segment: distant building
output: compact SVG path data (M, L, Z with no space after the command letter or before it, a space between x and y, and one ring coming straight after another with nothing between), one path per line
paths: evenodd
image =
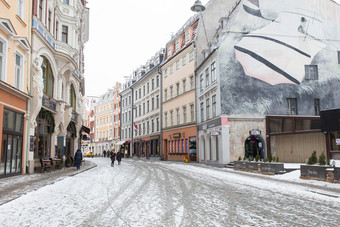
M134 130L133 141L133 155L140 157L160 157L160 120L161 102L160 98L161 76L159 67L164 58L164 50L161 49L144 65L135 71L132 79L136 81L131 87L133 94L133 105L134 109L133 114L133 126Z
M85 98L85 107L83 113L83 127L87 127L85 128L90 131L87 132L83 131L82 138L82 151L83 153L92 152L94 153L94 149L95 131L95 106L99 99L99 97L90 96Z

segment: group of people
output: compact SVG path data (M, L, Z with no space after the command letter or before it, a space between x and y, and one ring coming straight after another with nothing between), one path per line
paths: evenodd
M111 162L111 166L114 167L114 163L116 159L118 161L118 165L122 164L121 163L121 159L123 154L122 152L118 150L118 151L116 154L115 149L113 149L110 154Z

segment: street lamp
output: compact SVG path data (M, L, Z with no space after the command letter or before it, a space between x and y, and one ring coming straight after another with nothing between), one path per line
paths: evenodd
M192 11L195 12L201 12L205 10L205 8L202 4L200 0L196 0L194 4L191 8Z

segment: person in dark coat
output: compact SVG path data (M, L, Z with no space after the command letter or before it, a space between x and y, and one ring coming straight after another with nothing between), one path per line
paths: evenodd
M117 157L118 165L122 164L121 163L122 152L119 150L117 153Z
M80 165L82 160L82 153L80 149L79 148L76 152L74 159L75 159L75 163L78 171L80 169Z
M114 148L110 153L111 162L111 166L114 167L114 162L116 158L116 154Z
M103 153L103 157L106 157L106 151L104 149Z

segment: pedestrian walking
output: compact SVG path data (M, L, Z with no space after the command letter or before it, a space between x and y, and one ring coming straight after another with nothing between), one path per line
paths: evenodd
M104 149L103 153L103 157L106 157L106 151Z
M78 149L75 154L75 157L74 158L77 169L78 170L80 169L80 165L82 160L82 153L80 149Z
M114 162L116 158L116 154L114 148L111 152L110 156L111 160L111 166L114 167Z
M122 152L119 150L117 153L117 157L118 165L122 164L121 163Z

